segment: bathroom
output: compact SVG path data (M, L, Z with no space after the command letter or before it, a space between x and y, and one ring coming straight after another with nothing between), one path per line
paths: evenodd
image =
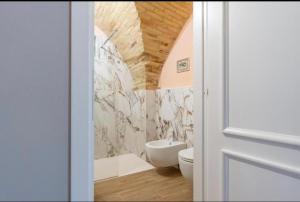
M144 2L43 1L0 1L0 105L0 201L300 201L300 89L300 2L292 1L242 1Z
M147 201L155 200L166 201L180 200L192 201L193 195L193 138L194 134L193 119L193 2L94 2L94 10L94 39L95 43L94 49L94 164L95 200L100 201L132 200ZM139 181L149 181L149 185L144 185L138 191L130 188L136 186ZM166 190L159 195L149 194L154 189L162 189ZM175 185L181 191L173 194ZM126 187L119 185L122 181L127 181ZM114 186L118 187L108 191L106 187ZM163 186L166 182L169 186Z

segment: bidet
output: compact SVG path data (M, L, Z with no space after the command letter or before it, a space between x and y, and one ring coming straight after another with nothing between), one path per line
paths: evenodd
M152 164L157 167L163 167L174 166L178 164L178 153L179 151L184 149L187 147L186 143L179 141L170 141L166 139L161 139L163 140L158 140L149 142L145 144L147 156L151 164Z

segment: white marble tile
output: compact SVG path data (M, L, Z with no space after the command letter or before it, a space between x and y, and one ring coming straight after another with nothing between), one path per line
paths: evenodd
M158 139L170 138L170 139L174 137L177 140L183 141L187 142L188 146L192 146L193 142L193 93L192 88L184 87L186 88L161 89L155 91L155 103L156 113L154 117L155 124L156 128L156 135Z
M133 80L127 65L123 61L116 47L109 40L106 44L103 49L100 45L107 39L103 33L95 37L95 100L95 159L114 156L127 153L134 153L140 157L145 158L145 151L144 147L146 140L146 97L145 90L133 91Z
M145 143L152 140L175 137L175 139L181 140L187 142L191 147L193 136L193 92L191 88L180 88L152 90L133 90L133 79L128 68L117 49L111 41L108 41L103 49L101 45L107 39L103 33L95 37L95 69L94 80L95 98L94 102L95 138L95 159L106 158L128 153L133 153L141 158L145 159Z
M146 142L156 140L158 139L156 133L156 125L155 118L157 111L155 101L155 91L153 90L147 90L146 93L146 114Z
M120 140L121 153L131 152L143 158L145 157L145 151L144 147L146 140L146 130L145 132L146 117L145 119L146 113L145 93L144 89L139 91L122 92L123 96L116 98L119 105L123 105L123 109L117 109L117 123L119 142Z

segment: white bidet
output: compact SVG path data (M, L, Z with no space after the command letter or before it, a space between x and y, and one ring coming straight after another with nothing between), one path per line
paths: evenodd
M178 141L170 141L166 139L152 141L145 144L147 156L151 163L152 164L157 167L163 167L174 166L178 164L178 152L181 150L186 149L186 143Z

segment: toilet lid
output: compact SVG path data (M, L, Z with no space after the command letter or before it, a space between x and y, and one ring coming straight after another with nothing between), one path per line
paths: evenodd
M193 162L194 157L193 156L193 148L190 148L186 149L179 151L179 156L183 161L192 162Z

